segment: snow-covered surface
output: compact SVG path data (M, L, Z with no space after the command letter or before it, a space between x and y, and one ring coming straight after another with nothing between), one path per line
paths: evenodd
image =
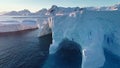
M11 32L25 30L30 29L34 29L39 27L39 25L36 21L32 20L28 19L30 20L25 20L21 21L14 19L11 18L13 17L0 17L0 33L5 32Z
M53 17L53 21L51 21L53 24L52 30L53 42L51 46L50 47L50 54L54 54L57 50L60 42L65 38L67 38L76 42L81 45L82 49L83 57L82 64L82 68L99 68L103 66L105 62L106 58L105 59L103 48L105 48L109 50L114 54L120 56L120 51L119 53L120 47L120 28L120 12L118 11L83 11L82 13L78 12L72 15L71 14L69 15L57 16Z

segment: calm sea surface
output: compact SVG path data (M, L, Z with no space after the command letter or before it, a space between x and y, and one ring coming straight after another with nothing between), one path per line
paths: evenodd
M49 45L51 42L51 36L49 35L45 37L40 38L36 35L38 35L38 30L27 30L29 31L25 31L10 33L6 33L0 34L0 68L42 68L42 64L43 65L46 58L48 54L48 51Z

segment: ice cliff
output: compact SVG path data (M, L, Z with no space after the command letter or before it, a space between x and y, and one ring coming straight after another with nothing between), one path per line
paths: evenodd
M49 49L50 53L51 54L52 54L56 53L59 48L59 44L66 38L74 41L82 47L82 68L100 68L104 67L106 60L105 54L104 53L104 49L105 49L111 52L111 53L120 57L120 51L119 53L120 47L120 28L120 12L118 11L80 11L82 12L78 12L67 15L58 16L54 16L51 22L52 22L52 32L53 42Z
M40 37L45 35L53 33L52 32L52 18L47 19L49 20L44 20L42 25L41 23L40 32L40 36L39 34Z

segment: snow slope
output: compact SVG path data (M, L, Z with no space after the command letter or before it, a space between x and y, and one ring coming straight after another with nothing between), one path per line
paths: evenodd
M70 14L70 15L57 16L53 17L53 22L52 20L53 25L52 30L53 42L51 46L50 47L50 54L54 54L59 48L58 47L62 40L66 38L70 40L73 40L80 45L81 45L82 49L83 58L82 61L82 68L98 68L103 67L104 64L106 60L104 53L104 48L108 50L112 53L120 57L120 51L119 53L120 47L120 28L120 14L119 16L120 12L118 11L84 11L82 12L78 12L73 15Z

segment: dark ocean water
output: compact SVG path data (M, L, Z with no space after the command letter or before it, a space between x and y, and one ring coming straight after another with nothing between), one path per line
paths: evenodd
M36 31L38 30L27 30L29 31L25 31L10 33L6 33L0 34L0 68L42 68L42 66L44 63L44 62L48 55L48 51L49 45L51 42L51 35L47 35L44 37L40 37L42 38L37 37L38 32Z

